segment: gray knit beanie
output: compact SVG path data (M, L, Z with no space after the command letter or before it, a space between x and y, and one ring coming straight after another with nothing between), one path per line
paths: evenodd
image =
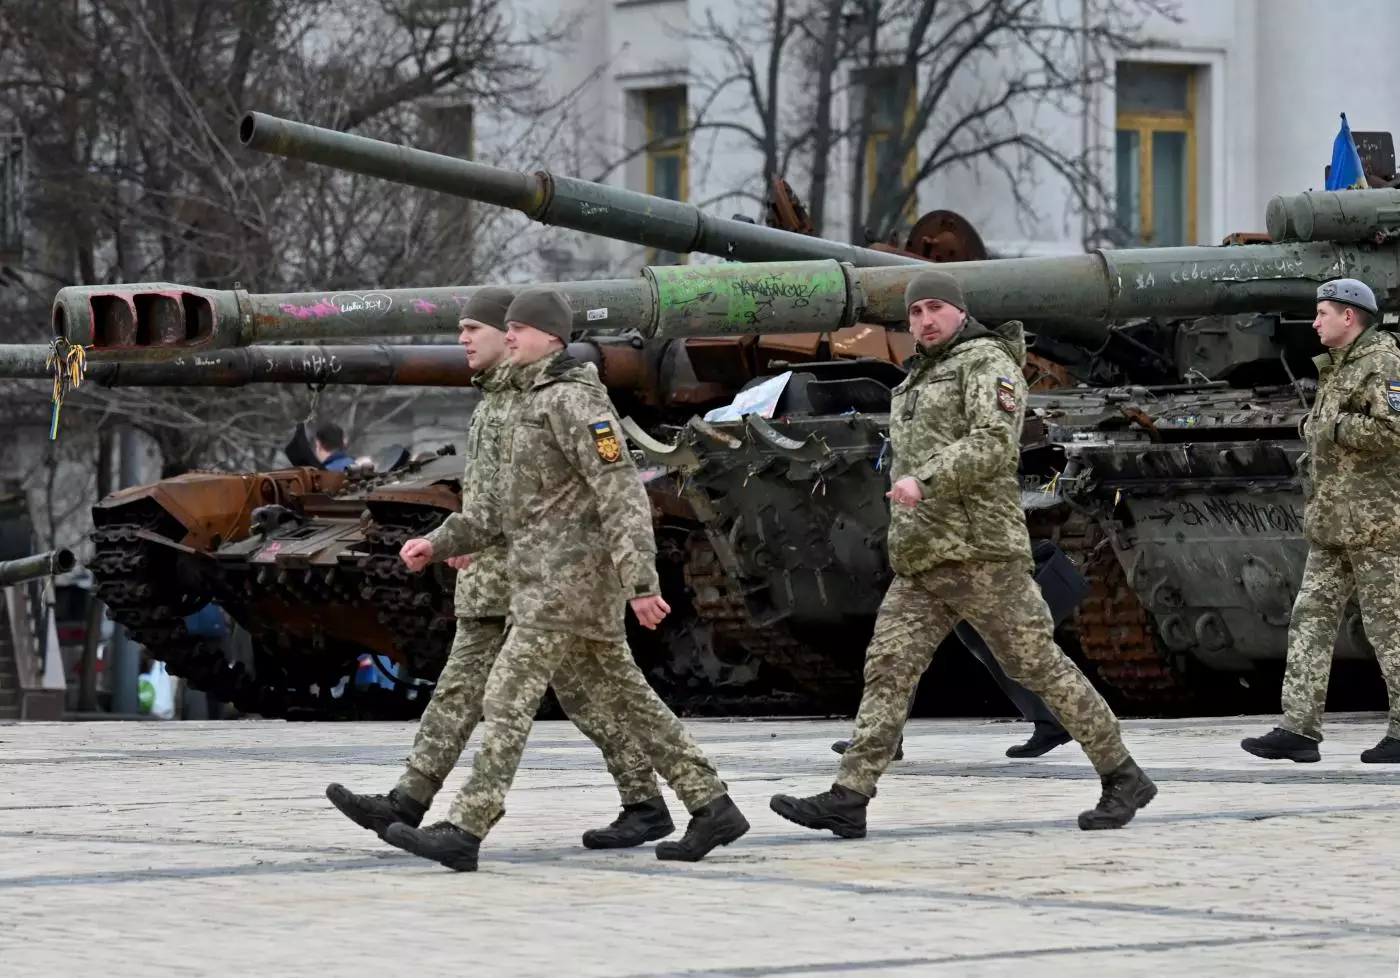
M568 343L571 337L573 326L573 315L570 303L560 290L547 287L530 287L521 291L511 303L505 315L507 322L519 322L555 336Z
M476 321L504 332L506 328L506 315L515 294L509 289L497 286L487 286L474 291L462 310L461 318Z
M932 270L919 272L911 278L905 290L905 300L906 310L916 302L928 299L936 299L952 305L965 312L966 306L962 291L957 282L947 273Z

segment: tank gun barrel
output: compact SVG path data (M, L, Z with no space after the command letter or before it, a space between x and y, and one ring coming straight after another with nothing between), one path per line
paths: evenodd
M555 175L542 170L532 174L469 161L252 111L240 120L239 139L246 148L517 210L535 221L677 253L697 252L739 261L833 259L863 266L922 264L919 259L703 213L694 205L576 178Z
M376 345L277 345L234 347L194 353L183 349L137 348L131 350L95 351L88 359L84 381L105 387L139 387L186 386L233 387L263 383L304 383L345 385L462 387L470 385L473 374L463 349L459 345L382 344ZM47 361L51 351L47 345L0 345L0 378L43 379L53 375Z
M0 562L0 587L13 585L70 571L76 564L75 554L69 549L58 549L17 559Z
M959 282L974 316L990 322L1020 319L1032 330L1087 345L1104 341L1109 325L1141 317L1184 318L1254 312L1312 316L1318 284L1346 275L1366 282L1389 309L1400 296L1400 190L1359 190L1307 194L1310 213L1342 213L1353 241L1283 241L1265 244L1102 250L1084 255L946 263L938 269ZM556 284L573 304L575 329L612 333L630 329L655 338L773 333L827 333L859 323L894 326L905 320L903 296L907 282L929 264L861 268L830 260L646 267L638 278ZM271 340L322 339L340 341L384 336L456 333L461 309L476 287L255 295L244 292L151 284L65 288L55 297L54 328L69 341L96 349L161 346L203 349L250 345ZM1302 203L1286 198L1269 206L1301 213ZM1369 240L1354 240L1364 229Z
M165 386L240 387L250 384L295 383L378 386L411 386L456 388L469 386L474 375L463 349L457 345L287 345L236 347L198 353L145 349L121 352L96 352L88 361L84 381L104 387L161 387ZM0 345L0 379L47 379L53 374L47 363L51 348L45 345ZM614 341L601 351L596 343L570 343L571 355L595 362L607 361L615 374L625 369L629 379L641 370L634 362L641 355L628 344Z

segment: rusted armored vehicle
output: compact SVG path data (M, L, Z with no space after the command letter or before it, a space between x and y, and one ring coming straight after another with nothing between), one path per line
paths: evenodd
M1140 710L1168 709L1222 676L1232 681L1282 662L1283 626L1301 570L1296 424L1310 398L1311 311L1317 284L1346 268L1387 297L1400 283L1396 246L1400 193L1375 190L1299 195L1270 202L1267 235L1234 236L1220 247L1106 250L1067 258L966 261L947 266L984 322L1020 318L1034 331L1032 347L1096 387L1036 393L1023 439L1026 504L1034 532L1076 555L1095 587L1065 637L1095 663L1106 691ZM903 285L922 259L888 252L878 262L840 245L849 259L645 269L641 279L565 284L581 331L628 334L647 375L682 346L695 381L725 391L788 373L772 411L731 420L674 422L678 404L613 385L635 446L664 473L650 482L664 554L674 558L695 602L729 639L839 710L853 705L865 635L884 586L884 424L890 390L901 376L893 331L882 355L840 358L834 345L843 330L901 325ZM61 292L54 322L68 337L114 349L144 346L214 351L258 340L451 332L469 288L263 296L166 286L124 286ZM752 357L760 341L772 348L803 335L818 338L787 356ZM1368 655L1353 626L1338 641L1344 658ZM156 331L150 313L160 306L186 333ZM688 402L699 416L712 401L692 390ZM834 246L808 237L819 256ZM706 246L726 253L723 233ZM678 250L670 237L645 243Z
M436 523L457 505L461 463L450 452L402 459L387 473L332 472L306 467L246 475L197 472L118 491L94 507L93 555L89 564L109 613L175 674L245 711L270 717L413 716L427 703L411 676L437 676L451 638L451 571L444 568L410 579L396 556L402 541ZM188 631L184 619L215 601L253 636L255 658L252 673ZM386 674L393 674L392 660L404 665L402 684L359 688L346 683L362 653L381 659Z

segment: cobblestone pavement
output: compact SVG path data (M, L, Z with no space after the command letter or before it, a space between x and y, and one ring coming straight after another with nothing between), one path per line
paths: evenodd
M786 823L767 808L772 792L807 794L829 785L837 760L827 747L850 723L821 721L691 721L753 825L749 836L694 865L657 862L651 845L623 852L584 851L578 835L615 815L616 798L597 752L567 723L538 723L504 818L488 841L479 873L460 875L394 850L340 816L322 796L331 780L368 792L391 787L414 731L409 724L121 723L0 725L0 976L58 975L471 976L961 976L1364 976L1400 974L1400 769L1360 764L1357 754L1382 736L1382 717L1331 715L1319 764L1262 761L1241 752L1238 740L1268 729L1274 718L1124 722L1129 745L1162 789L1155 803L1122 832L1081 833L1074 816L1097 800L1098 784L1076 744L1034 761L1009 761L1001 752L1028 734L1026 724L914 720L907 731L906 756L881 783L867 840L842 841ZM682 829L685 814L667 795Z

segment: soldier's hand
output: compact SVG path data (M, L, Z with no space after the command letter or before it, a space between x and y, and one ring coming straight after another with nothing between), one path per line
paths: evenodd
M921 501L923 497L921 488L917 480L911 475L895 482L887 497L898 503L907 507L914 507Z
M634 598L629 602L639 622L643 627L654 630L671 610L669 606L659 594L644 597Z
M469 566L472 561L472 555L465 555L456 557L445 559L446 565L458 571L464 570Z
M400 551L400 558L410 570L416 573L421 571L431 562L434 552L433 545L425 538L416 538L406 541Z

